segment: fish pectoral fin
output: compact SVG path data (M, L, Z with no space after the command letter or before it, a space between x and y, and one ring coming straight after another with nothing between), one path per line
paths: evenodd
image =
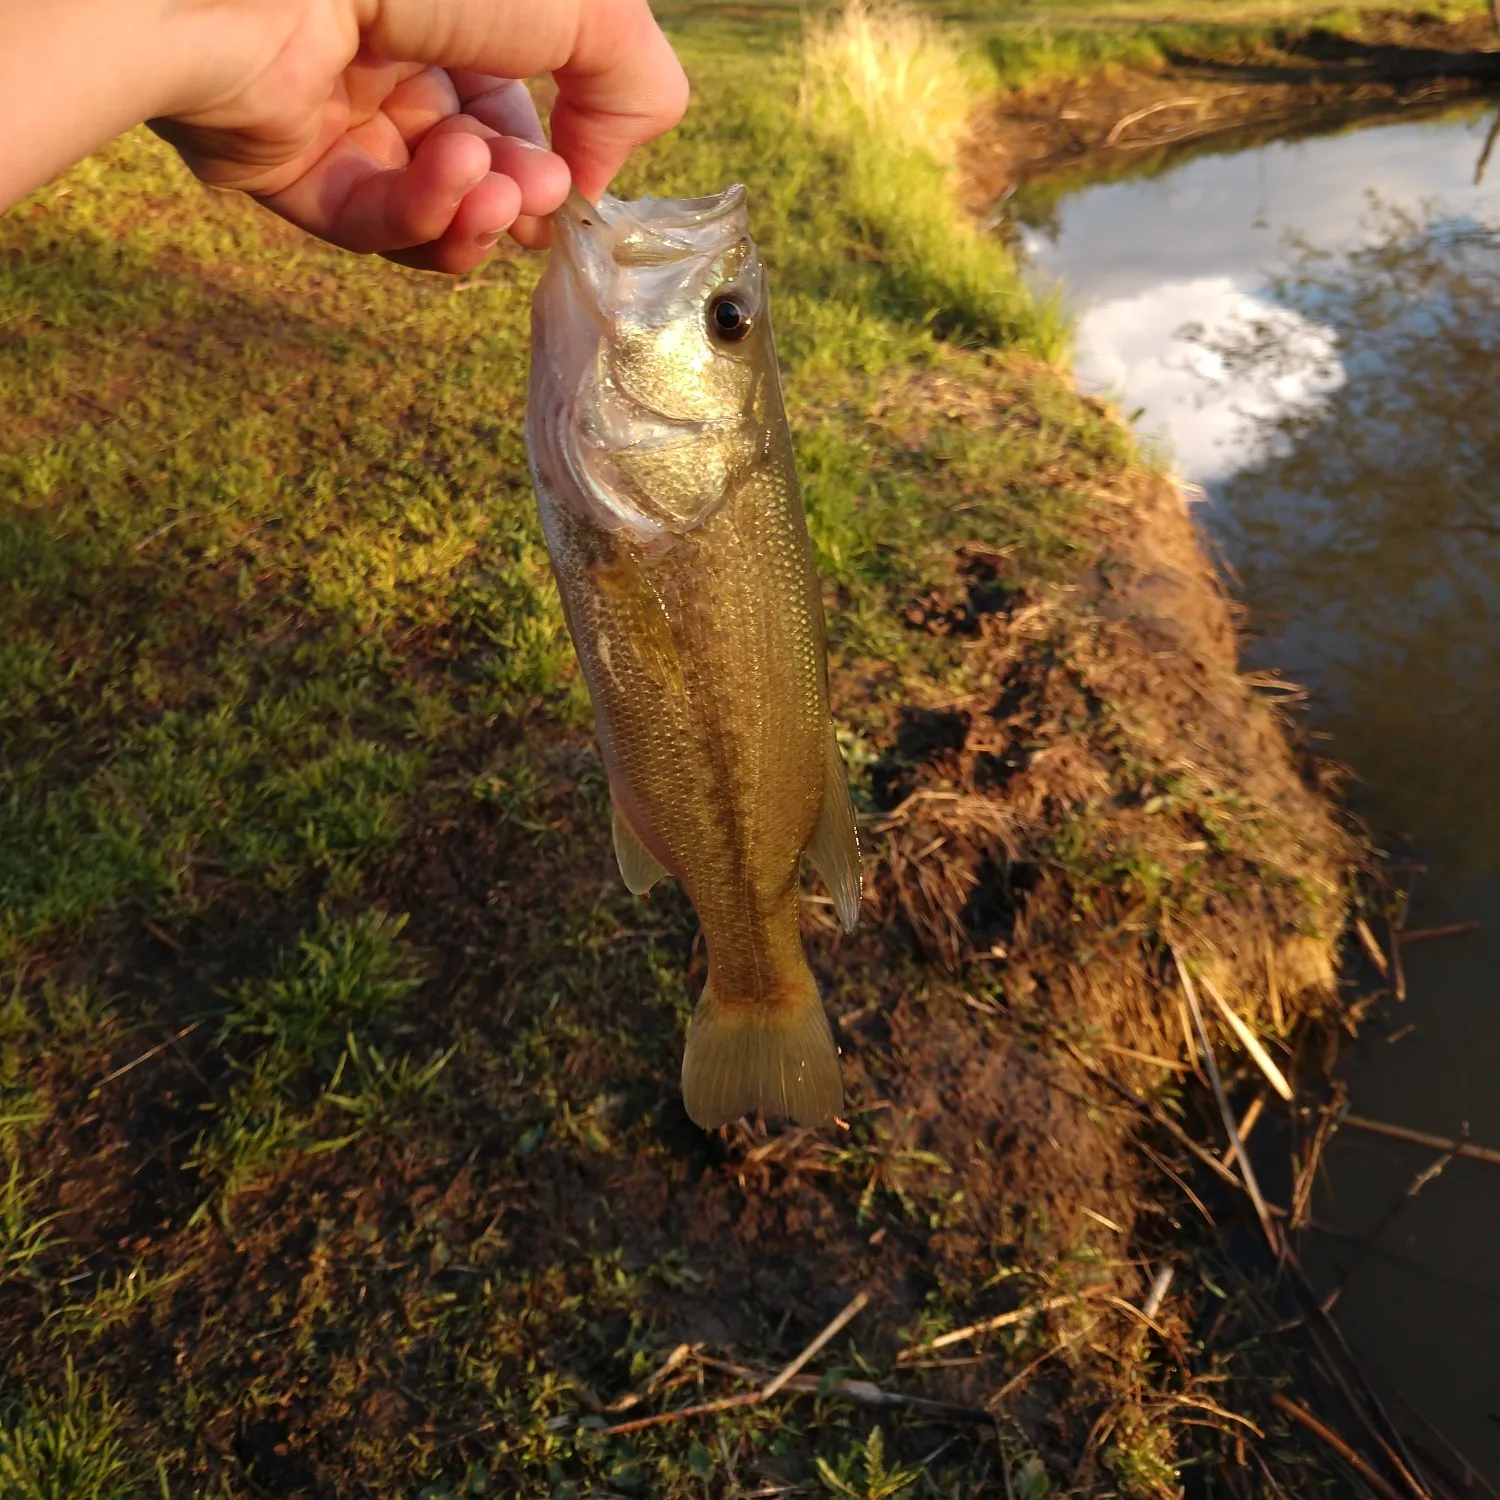
M845 931L852 931L858 921L862 892L860 856L854 809L848 783L847 773L831 724L826 751L824 792L819 820L807 848L809 858L829 889L839 918Z
M646 848L618 807L612 805L612 828L614 848L622 877L626 886L634 895L646 894L668 871Z

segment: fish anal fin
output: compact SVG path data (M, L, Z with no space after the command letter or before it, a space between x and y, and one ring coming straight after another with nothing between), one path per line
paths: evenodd
M646 848L618 807L612 809L612 828L614 848L622 877L627 888L635 895L646 894L668 871Z
M848 783L847 773L831 724L827 742L823 797L819 819L806 851L810 860L828 887L844 931L851 931L858 922L862 891L860 856L855 814Z
M794 980L791 992L776 1004L725 1002L716 995L711 974L689 1024L682 1074L683 1101L690 1118L703 1129L721 1126L753 1113L789 1118L799 1125L812 1126L832 1121L843 1107L843 1093L838 1052L813 976L804 967Z

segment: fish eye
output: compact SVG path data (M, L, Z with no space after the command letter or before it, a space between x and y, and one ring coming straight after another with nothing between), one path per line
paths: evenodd
M726 342L737 342L746 337L753 327L753 316L740 300L733 296L723 295L714 300L709 310L710 330L720 340Z

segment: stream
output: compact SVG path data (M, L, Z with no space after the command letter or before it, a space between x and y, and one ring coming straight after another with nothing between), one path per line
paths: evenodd
M1399 861L1413 894L1408 930L1477 923L1470 931L1402 945L1408 998L1384 1000L1337 1065L1354 1115L1500 1149L1500 345L1500 161L1488 162L1500 115L1472 102L1447 113L1258 144L1200 143L1112 177L1022 188L1011 201L1012 226L1036 275L1059 284L1077 319L1077 370L1085 387L1113 396L1198 499L1198 516L1227 561L1255 631L1249 662L1309 689L1309 723L1326 753L1353 771L1349 797ZM1346 1127L1332 1139L1314 1199L1308 1266L1375 1379L1432 1422L1493 1482L1500 1483L1500 1165L1459 1157L1426 1177L1442 1153Z

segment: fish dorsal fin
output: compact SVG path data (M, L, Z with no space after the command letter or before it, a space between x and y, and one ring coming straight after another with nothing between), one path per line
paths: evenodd
M623 881L632 894L640 895L649 891L667 872L663 865L649 852L617 806L612 806L612 827L614 847Z
M849 789L846 769L830 723L826 752L824 789L820 817L807 849L808 857L830 890L839 919L846 931L852 931L858 920L862 889L859 846L854 809Z

